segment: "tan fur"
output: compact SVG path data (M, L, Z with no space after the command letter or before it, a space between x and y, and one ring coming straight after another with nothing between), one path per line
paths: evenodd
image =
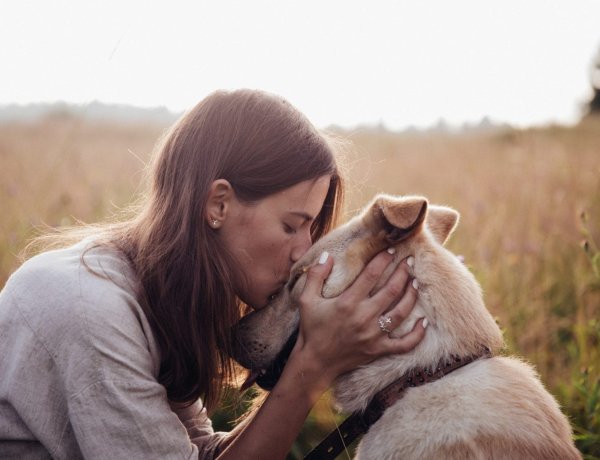
M457 224L459 213L449 208L429 205L423 197L393 197L385 195L376 198L363 213L317 242L292 270L301 277L291 290L286 289L272 305L244 319L239 327L243 343L251 343L254 337L261 337L258 353L249 346L241 360L247 367L268 366L299 321L294 299L300 292L305 280L301 269L314 263L324 249L334 257L334 268L323 289L323 296L335 296L349 286L369 260L379 251L390 245L396 248L395 266L411 254L416 260L411 274L419 280L419 296L413 312L391 335L400 336L409 331L420 318L426 317L430 324L423 341L410 353L381 358L341 377L335 382L334 393L337 403L346 412L363 411L375 393L414 367L434 367L440 360L455 355L466 356L476 353L484 345L497 353L503 346L501 331L485 307L479 284L462 263L442 246ZM515 358L497 356L470 364L435 382L407 390L404 397L387 410L362 439L357 452L359 459L573 459L582 458L573 443L570 426L554 399L544 388L531 366Z

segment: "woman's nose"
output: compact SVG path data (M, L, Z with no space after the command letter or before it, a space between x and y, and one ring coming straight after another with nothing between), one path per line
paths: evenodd
M312 244L312 240L311 236L309 232L298 236L298 240L292 249L291 254L291 259L294 264L296 262L305 254Z

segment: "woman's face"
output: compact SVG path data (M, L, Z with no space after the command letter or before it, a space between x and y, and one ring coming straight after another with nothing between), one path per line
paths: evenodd
M231 203L227 217L223 223L219 233L224 245L235 258L246 280L242 286L236 286L236 294L246 303L254 309L262 308L268 303L269 299L281 289L287 281L291 267L307 250L312 244L310 231L313 221L321 211L330 183L330 176L324 176L314 180L308 180L271 195L253 204L246 204L234 198Z

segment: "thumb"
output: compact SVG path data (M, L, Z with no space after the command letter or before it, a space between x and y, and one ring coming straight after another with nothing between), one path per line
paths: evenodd
M322 292L324 282L331 272L333 265L333 258L329 256L328 252L324 251L321 255L317 263L308 270L306 281L302 294L303 297L320 297Z

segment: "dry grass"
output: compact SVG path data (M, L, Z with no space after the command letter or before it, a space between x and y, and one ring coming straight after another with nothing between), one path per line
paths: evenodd
M434 203L450 205L461 212L461 223L448 247L463 256L482 284L488 306L503 327L511 352L517 352L536 365L549 388L556 394L579 425L588 423L590 399L574 387L573 381L585 367L584 383L598 381L600 326L600 280L595 278L588 259L580 246L582 235L581 211L586 210L589 235L600 243L600 119L588 119L574 127L552 127L481 134L431 135L407 135L365 130L347 134L353 142L352 154L347 157L349 182L348 207L350 213L365 204L376 192L425 195ZM38 225L72 224L75 219L90 222L104 218L128 203L138 191L144 165L164 126L99 124L67 117L55 117L31 124L0 125L0 199L2 206L0 253L0 287L19 263L16 256ZM598 419L598 401L590 413Z
M17 256L31 237L47 226L74 225L77 221L92 222L106 218L128 204L139 189L144 169L156 141L166 127L151 125L123 125L86 122L80 119L61 116L55 116L33 124L0 124L0 201L2 205L2 218L0 222L0 286L3 286L9 274L19 263Z

